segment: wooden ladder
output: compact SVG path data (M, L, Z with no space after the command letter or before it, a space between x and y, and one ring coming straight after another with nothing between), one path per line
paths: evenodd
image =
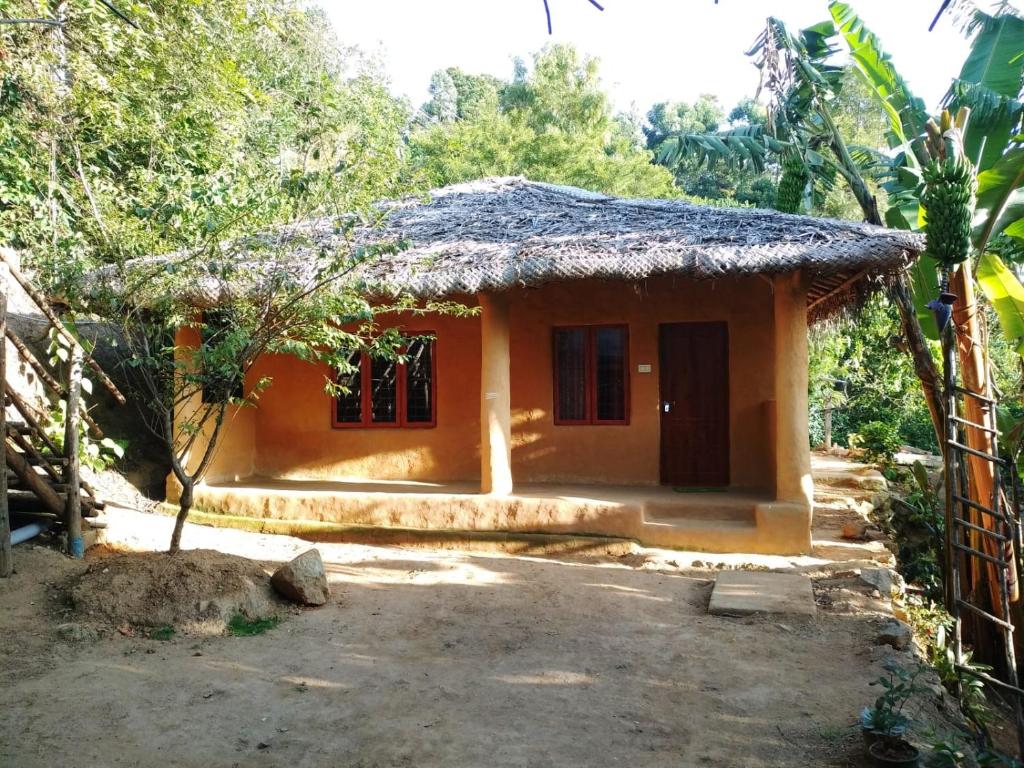
M81 342L68 331L46 299L18 269L10 251L0 249L0 377L3 382L4 408L0 408L0 432L6 436L0 443L5 471L0 474L0 578L12 571L10 513L63 528L69 554L80 558L84 552L82 517L94 517L105 506L94 489L81 478L79 462L79 427L83 422L93 437L102 440L103 432L89 414L81 398L81 384L84 365L89 365L94 375L121 405L126 399L98 364L90 358ZM49 325L66 343L70 351L68 365L59 367L44 364L7 324L6 291L8 274L17 282L39 309ZM63 440L59 446L44 430L45 415L24 399L12 386L7 376L6 359L8 343L15 349L20 360L33 372L52 398L66 402Z

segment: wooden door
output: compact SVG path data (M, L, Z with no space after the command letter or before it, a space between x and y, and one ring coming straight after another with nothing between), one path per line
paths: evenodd
M728 328L725 322L660 324L659 332L661 483L679 486L724 486L729 484L729 425Z

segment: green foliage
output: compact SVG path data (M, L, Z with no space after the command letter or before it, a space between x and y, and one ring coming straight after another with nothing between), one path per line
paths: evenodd
M929 415L920 395L920 388L910 360L899 348L900 331L895 310L886 298L876 295L855 315L810 328L809 364L812 444L821 443L821 410L832 393L834 378L846 382L847 398L833 414L833 438L836 443L846 442L849 434L861 432L866 423L877 421L893 425L898 431L900 441L920 448L938 450Z
M1000 258L992 253L985 253L979 257L976 275L980 287L998 315L1003 334L1012 342L1017 353L1024 356L1024 288L1013 272L1007 268Z
M872 686L878 686L883 690L872 706L862 708L860 720L862 729L883 737L892 737L903 736L911 720L904 712L905 706L914 695L928 690L916 682L927 669L924 665L916 664L906 668L899 665L896 661L889 659L884 662L886 674L871 682Z
M252 619L241 613L235 613L230 619L227 625L228 632L233 636L238 637L246 637L260 635L276 627L280 622L280 618L276 616L262 618Z
M835 26L847 45L856 70L879 97L879 102L889 119L888 143L890 147L903 147L922 134L927 116L924 102L913 95L908 86L894 66L889 54L884 51L879 40L864 24L849 4L833 0L828 6Z
M169 625L164 625L159 627L154 628L149 634L150 639L161 641L168 641L172 639L175 634L175 630L173 626Z
M108 437L96 438L92 435L84 419L78 419L78 457L81 465L98 472L111 467L124 457L125 451L124 445ZM57 400L41 426L46 436L59 452L64 450L65 430L67 407L67 400L62 398ZM71 350L69 341L55 330L51 328L48 335L48 361L51 367L55 367L68 364ZM88 402L93 392L93 385L89 376L83 375L81 381L80 402L83 410L88 412Z
M850 447L859 448L869 462L887 466L891 465L894 456L901 446L901 440L897 426L886 422L878 421L871 421L861 425L858 433L851 433L848 439Z
M990 238L1003 233L1018 240L1024 240L1024 139L1016 139L991 167L980 172L977 179L977 199L973 240L975 248L984 253Z
M573 48L556 44L535 55L532 69L501 85L459 73L466 80L458 95L466 95L458 120L434 123L415 129L409 137L410 162L430 186L441 186L491 175L523 175L534 180L573 185L613 194L642 197L674 197L673 178L665 169L652 165L650 153L638 146L622 122L614 118L607 97L600 87L596 60L579 56Z
M352 202L364 205L394 189L403 171L399 146L408 110L388 95L381 77L356 55L341 52L322 14L286 0L161 0L131 6L132 28L95 3L68 3L64 37L41 25L0 25L0 46L5 52L0 92L0 226L12 246L21 249L54 290L73 296L77 276L98 263L120 262L135 256L199 247L267 223L286 221L325 202L343 182L352 192ZM6 3L5 15L36 16L28 0Z
M929 598L937 600L942 598L943 575L941 565L944 542L944 500L941 496L941 482L931 480L925 467L919 462L914 463L911 473L912 484L907 494L892 497L892 512L885 527L898 547L897 555L901 573L906 580L921 587Z

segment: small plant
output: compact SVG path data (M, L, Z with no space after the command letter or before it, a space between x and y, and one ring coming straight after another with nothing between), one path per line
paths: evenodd
M276 627L280 622L280 618L276 616L261 618L251 619L241 613L235 613L228 622L227 627L230 634L237 637L253 636L262 634Z
M163 641L167 641L171 640L175 633L175 629L170 625L164 625L153 629L150 633L149 637L154 640Z
M876 737L899 738L904 735L910 723L910 718L904 714L904 708L913 695L926 690L916 682L919 676L928 669L920 663L908 668L904 668L892 660L887 660L884 665L887 674L870 683L882 687L883 692L871 707L864 707L860 719L862 729Z
M79 437L79 460L83 466L98 472L110 468L125 455L125 442L113 440L107 437L96 439L90 434L87 424L81 418L78 425ZM58 450L63 451L67 403L66 399L59 399L53 409L47 414L43 426L43 431ZM49 361L51 366L66 365L70 358L70 349L69 342L53 328L49 334ZM84 374L81 379L81 400L87 411L87 400L93 393L93 382Z
M960 768L968 764L966 755L961 747L960 740L954 736L931 744L931 752L926 761L928 768Z
M893 538L899 548L898 555L902 573L907 581L920 585L928 597L934 600L941 598L943 579L940 554L944 547L944 528L943 501L940 494L941 480L932 481L925 467L919 462L915 462L910 472L913 482L910 492L902 497L896 496L892 497L892 513L888 523Z
M892 465L895 454L900 450L902 443L899 433L898 426L880 421L873 421L862 425L859 433L850 433L848 440L850 447L860 449L865 457L869 462L879 464L884 467L888 467Z

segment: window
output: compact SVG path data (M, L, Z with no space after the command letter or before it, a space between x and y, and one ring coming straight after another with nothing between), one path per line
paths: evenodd
M404 362L385 358L372 357L364 353L356 352L348 359L353 369L337 377L338 384L345 390L336 397L332 422L335 427L432 427L436 425L435 374L435 340L421 338L410 341L406 350Z
M553 343L554 361L554 420L557 425L608 424L629 424L628 389L628 328L623 325L595 326L558 327L554 329Z

